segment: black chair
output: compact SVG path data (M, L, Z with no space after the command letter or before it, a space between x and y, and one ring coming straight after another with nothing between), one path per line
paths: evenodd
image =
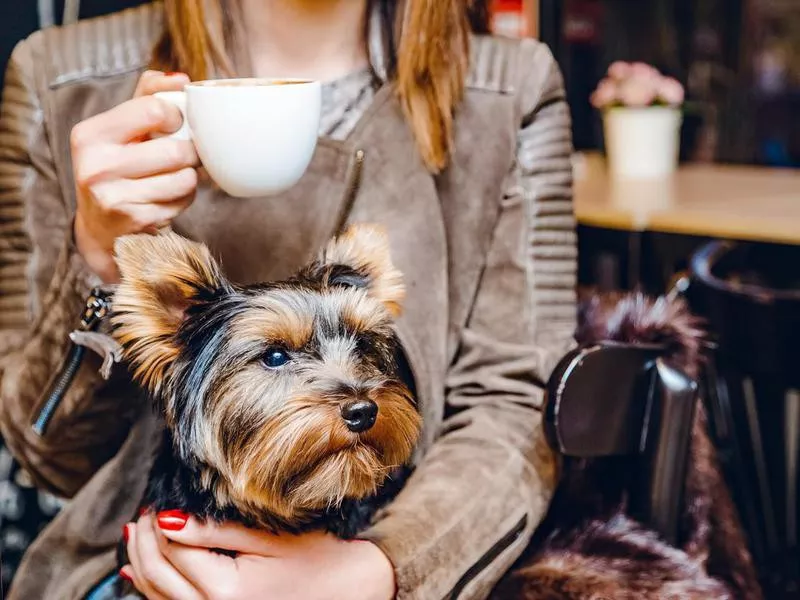
M611 342L605 342L576 349L565 356L557 365L547 384L547 400L545 414L545 433L551 446L563 456L577 458L595 458L619 456L639 456L641 467L635 480L637 489L630 490L630 514L659 533L670 544L678 543L679 519L698 389L697 383L679 371L667 365L662 358L665 348L655 345L635 345Z
M800 593L800 571L798 489L800 474L800 262L800 248L796 247L714 241L701 248L692 259L688 296L696 313L703 315L716 339L716 349L708 367L708 387L709 413L715 443L747 533L751 550L760 573L767 597L780 598Z

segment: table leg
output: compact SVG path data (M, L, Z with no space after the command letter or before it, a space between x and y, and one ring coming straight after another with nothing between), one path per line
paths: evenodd
M635 290L640 288L642 283L641 278L643 236L642 232L637 231L633 231L628 234L628 251L627 288L630 290Z

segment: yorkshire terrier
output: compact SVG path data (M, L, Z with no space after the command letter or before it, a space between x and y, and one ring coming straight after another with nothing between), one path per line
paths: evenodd
M387 238L379 226L355 225L329 243L316 259L287 281L240 286L227 281L207 248L173 233L129 236L119 239L115 248L121 279L113 301L112 329L136 380L143 386L166 425L164 439L153 466L142 505L157 510L178 509L202 519L231 520L273 531L297 533L320 528L347 539L367 527L375 511L400 489L419 433L420 417L408 385L398 373L399 348L393 325L404 297L402 277L391 261Z

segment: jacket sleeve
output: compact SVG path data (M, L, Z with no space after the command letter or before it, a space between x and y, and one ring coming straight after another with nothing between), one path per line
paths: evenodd
M471 316L460 341L460 351L448 374L447 415L440 436L401 492L364 536L378 545L394 565L399 599L484 598L523 550L546 511L558 476L557 461L547 447L541 427L543 385L559 358L572 346L575 321L576 238L571 195L572 174L570 121L561 76L549 50L535 41L524 42L520 50L526 77L518 91L521 108L516 167L505 195Z
M102 380L98 373L99 357L89 351L42 436L32 428L63 365L70 347L69 333L78 326L88 293L98 282L72 245L72 212L64 190L56 167L48 137L46 113L37 90L43 88L42 34L36 34L16 47L8 66L0 118L0 430L7 446L38 485L61 496L71 496L120 447L130 422L123 402L101 391Z

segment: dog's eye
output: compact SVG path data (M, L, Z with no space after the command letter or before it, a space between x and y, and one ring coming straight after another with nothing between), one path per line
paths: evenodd
M283 348L271 347L266 352L263 358L264 365L270 368L278 368L286 364L289 360L289 355Z

